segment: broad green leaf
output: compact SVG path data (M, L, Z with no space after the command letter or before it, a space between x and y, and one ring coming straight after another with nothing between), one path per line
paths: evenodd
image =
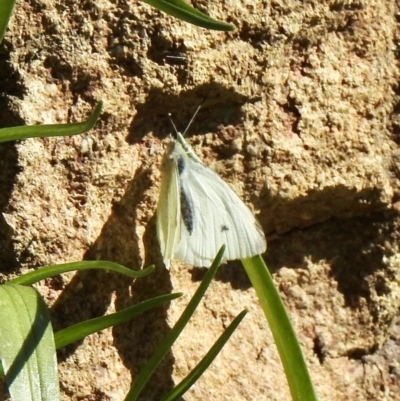
M314 390L302 352L289 318L279 294L273 282L273 280L263 259L259 255L251 258L241 260L251 282L256 292L272 333L282 362L293 400L296 401L316 401L317 397Z
M0 0L0 43L1 43L4 37L7 26L9 22L9 20L12 14L15 3L15 0Z
M224 31L232 31L236 29L233 25L218 21L199 11L191 6L183 0L141 0L146 3L170 15L182 20L190 23L194 25L202 27L208 29Z
M62 124L39 125L10 127L0 129L0 143L10 141L38 137L69 136L80 134L88 131L93 128L101 112L102 106L102 102L99 102L88 119L84 122L80 123ZM0 2L4 0L0 0Z
M36 290L30 287L5 284L0 286L0 357L4 371L7 385L12 399L16 401L55 401L59 399L59 387L56 355L52 328L49 318L47 307L41 297Z

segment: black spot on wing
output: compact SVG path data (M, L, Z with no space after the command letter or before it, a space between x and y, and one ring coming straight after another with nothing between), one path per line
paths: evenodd
M185 191L186 185L185 181L184 181L188 174L185 174L186 164L184 157L177 157L177 167L181 182L180 185L180 193L181 215L182 219L189 233L192 234L193 228L193 205L191 199L187 194L187 191Z
M178 172L180 176L181 176L185 169L185 161L183 157L179 157L177 160Z
M183 221L189 233L192 234L193 228L193 206L184 189L182 185L181 184L180 193L181 213Z

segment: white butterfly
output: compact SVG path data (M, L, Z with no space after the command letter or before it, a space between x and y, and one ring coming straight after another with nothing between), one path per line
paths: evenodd
M248 258L266 252L266 240L262 228L250 210L228 185L214 172L204 165L184 139L183 135L176 131L177 140L171 139L162 163L162 174L161 187L157 210L157 233L165 266L169 269L170 259L174 258L198 267L209 267L213 261L221 246L225 243L226 247L222 262L238 259Z

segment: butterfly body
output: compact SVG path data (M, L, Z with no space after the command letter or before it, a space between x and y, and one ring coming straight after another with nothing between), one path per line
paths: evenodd
M265 252L266 248L266 241L262 228L250 210L226 183L214 172L202 163L180 133L177 133L177 139L170 142L162 164L162 171L161 190L157 210L157 232L165 265L169 267L170 259L174 258L199 267L209 267L221 246L225 243L226 247L223 261L247 258Z

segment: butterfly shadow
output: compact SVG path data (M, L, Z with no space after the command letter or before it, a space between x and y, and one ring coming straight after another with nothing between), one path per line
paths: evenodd
M360 191L349 189L342 185L337 185L317 191L310 191L307 195L291 200L269 197L264 194L261 204L260 222L264 227L268 227L274 239L268 242L266 261L271 272L275 272L282 268L303 268L308 258L313 262L328 261L331 267L331 275L338 281L338 289L344 296L348 306L358 305L359 301L366 296L366 277L381 269L385 269L383 261L384 238L381 233L382 224L387 226L388 236L396 230L394 222L396 219L392 211L386 210L386 206L382 204L379 192L372 188L366 188ZM280 231L281 235L273 234L274 229Z
M386 212L377 212L366 216L360 216L347 219L332 218L324 222L302 229L296 229L271 241L267 258L267 263L273 273L283 267L294 269L299 268L304 269L307 265L307 259L316 264L322 261L328 261L330 268L329 274L337 283L337 290L343 294L346 307L357 308L362 304L363 299L371 299L370 286L368 282L376 272L388 270L384 262L385 250L385 240L395 228L394 216L389 217ZM390 289L385 286L383 278L381 288L377 285L376 291L383 295ZM381 234L383 225L385 227L386 235Z

